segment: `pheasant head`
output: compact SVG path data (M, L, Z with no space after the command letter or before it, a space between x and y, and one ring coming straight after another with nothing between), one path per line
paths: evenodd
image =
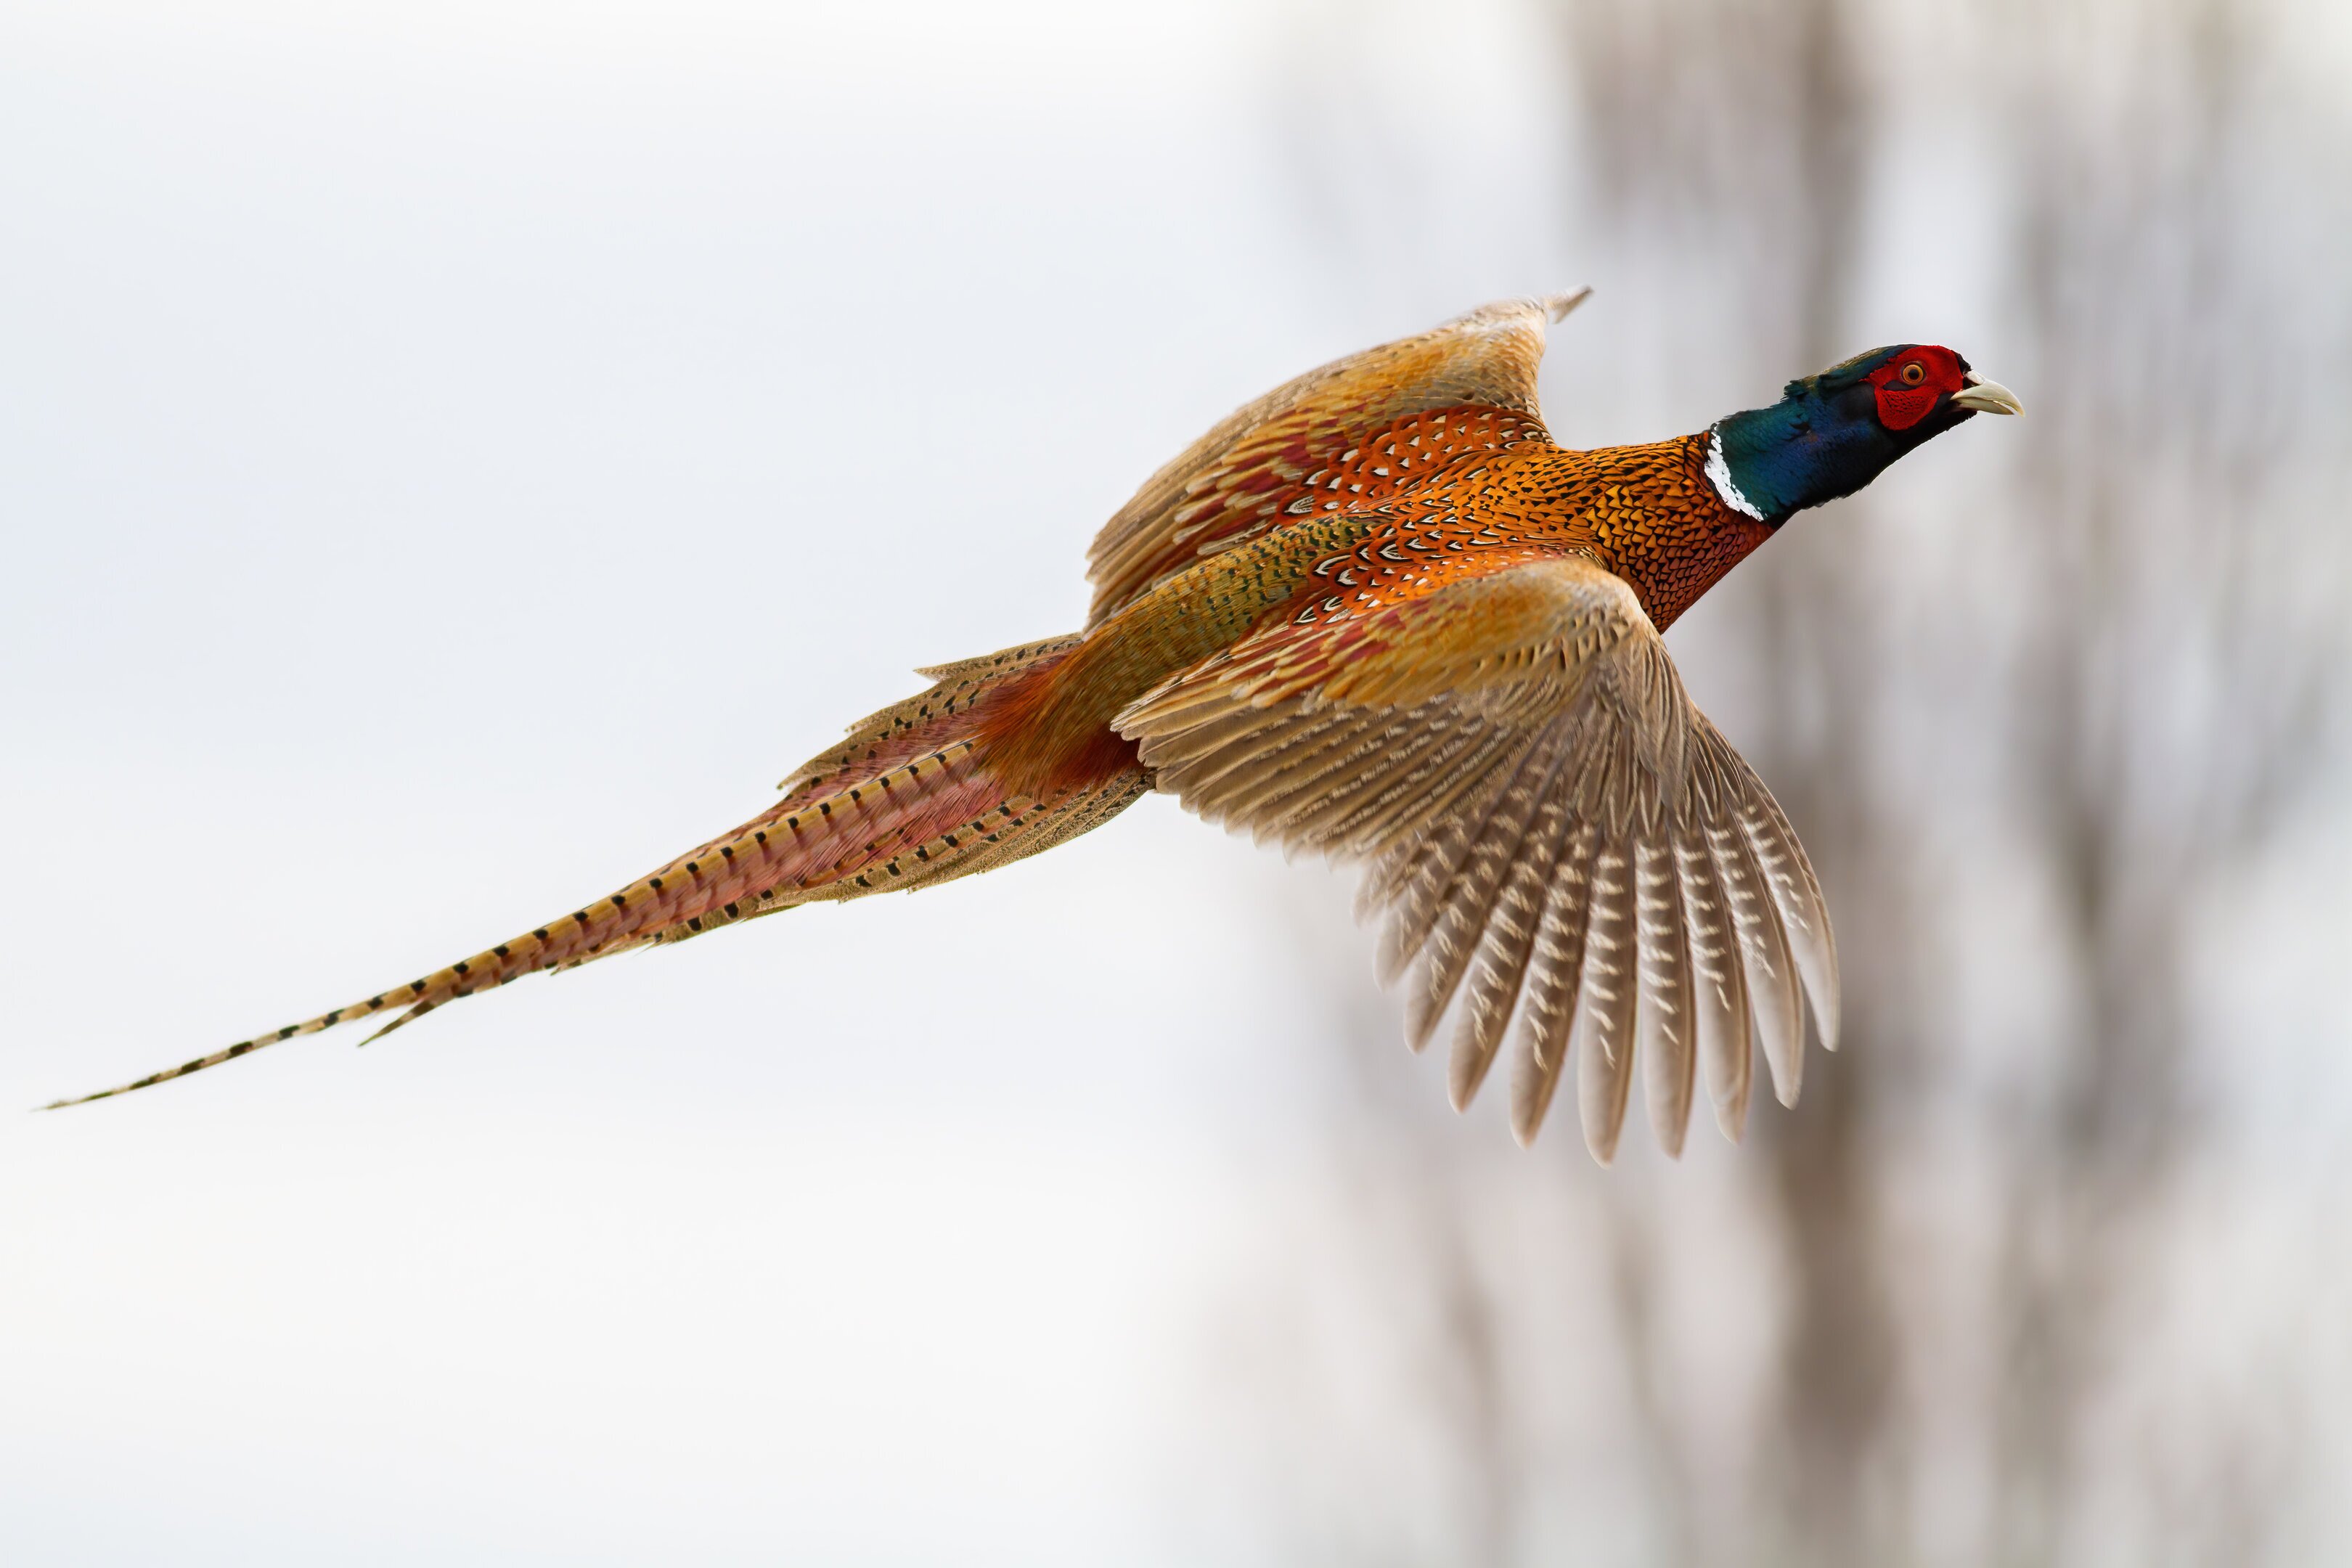
M1911 449L1979 413L2019 415L2022 405L2011 391L1973 373L1966 360L1950 349L1931 345L1899 345L1872 350L1819 374L1790 383L1779 403L1722 418L1711 430L1706 473L1726 503L1775 529L1798 510L1852 494Z

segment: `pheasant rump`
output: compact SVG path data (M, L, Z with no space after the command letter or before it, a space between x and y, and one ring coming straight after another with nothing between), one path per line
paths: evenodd
M1361 907L1382 914L1381 977L1407 976L1407 1032L1416 1048L1452 1014L1451 1097L1465 1106L1511 1037L1513 1126L1531 1140L1571 1061L1587 1144L1605 1163L1616 1148L1638 1062L1654 1133L1678 1153L1701 1079L1721 1129L1740 1135L1759 1048L1784 1103L1798 1094L1806 1005L1825 1047L1837 1037L1838 961L1820 889L1795 835L1762 783L1686 696L1660 632L1799 510L1858 490L1900 455L1979 413L2016 414L2017 399L1941 346L1882 347L1788 385L1779 402L1657 443L1574 452L1552 441L1535 398L1545 331L1585 294L1501 302L1306 374L1238 410L1153 476L1100 531L1088 556L1095 594L1085 630L923 671L929 689L873 715L788 777L768 810L607 896L433 973L70 1105L181 1078L278 1041L369 1017L386 1032L478 990L814 901L929 886L1011 863L1101 826L1155 787L1212 821L1364 867Z

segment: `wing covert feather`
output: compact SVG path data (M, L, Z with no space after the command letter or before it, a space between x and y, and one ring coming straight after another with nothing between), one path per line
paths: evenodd
M1497 301L1422 333L1353 354L1299 376L1233 413L1153 475L1098 532L1089 551L1089 578L1095 585L1090 627L1170 573L1255 536L1306 506L1309 483L1353 459L1365 439L1413 416L1448 407L1492 409L1499 417L1479 422L1472 445L1499 446L1523 439L1547 439L1537 402L1537 371L1543 353L1546 323L1560 320L1590 293L1580 289L1547 298Z

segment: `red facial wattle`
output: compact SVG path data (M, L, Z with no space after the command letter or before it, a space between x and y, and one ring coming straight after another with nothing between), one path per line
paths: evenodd
M1865 379L1874 387L1879 421L1889 430L1901 431L1916 425L1932 412L1939 399L1962 388L1965 369L1958 356L1947 348L1923 345L1910 348L1893 356Z

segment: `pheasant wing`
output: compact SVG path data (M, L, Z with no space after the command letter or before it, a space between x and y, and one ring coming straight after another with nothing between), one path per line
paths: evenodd
M1089 579L1096 586L1088 626L1099 622L1162 577L1265 531L1279 519L1370 500L1411 482L1416 469L1433 467L1418 450L1401 464L1370 459L1370 443L1402 423L1442 410L1477 411L1484 416L1445 423L1446 452L1502 447L1525 438L1548 440L1537 405L1537 377L1548 321L1560 320L1588 291L1569 294L1492 303L1428 331L1349 356L1297 378L1231 415L1150 478L1101 530L1089 550Z
M1571 1055L1587 1143L1604 1163L1612 1156L1628 1101L1637 1044L1654 1130L1678 1153L1696 1084L1703 1076L1723 1131L1737 1139L1748 1100L1750 1042L1759 1042L1784 1104L1799 1090L1803 994L1825 1044L1835 1045L1836 955L1818 884L1793 832L1759 779L1689 700L1662 641L1628 584L1583 555L1569 554L1453 584L1421 598L1353 618L1270 629L1162 684L1117 720L1166 788L1203 816L1289 847L1368 863L1365 905L1384 910L1383 979L1411 970L1406 1026L1417 1049L1450 1007L1456 1018L1450 1079L1456 1107L1468 1102L1517 1019L1512 1121L1523 1142L1536 1133Z

